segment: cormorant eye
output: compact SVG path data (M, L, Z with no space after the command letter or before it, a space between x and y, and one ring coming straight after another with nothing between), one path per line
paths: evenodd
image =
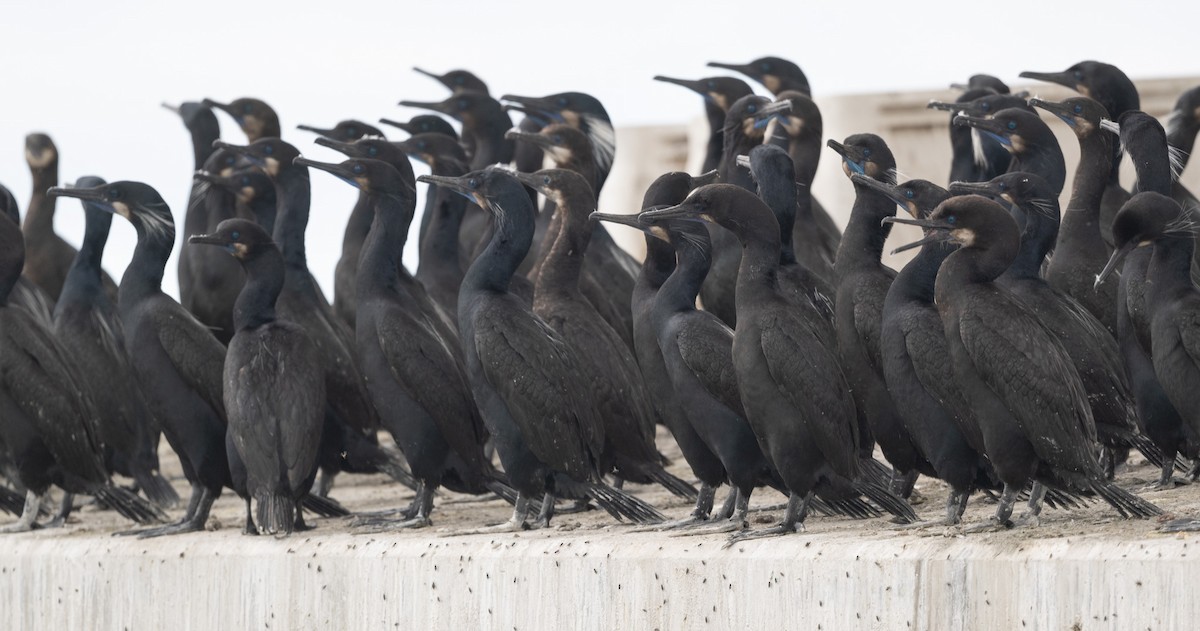
M361 164L355 164L352 168L353 173L357 175L362 175L365 171L365 167Z
M470 188L478 188L479 182L477 178L470 178L467 182L467 186Z
M429 127L429 125L430 124L422 122L424 123L420 123L420 129L423 133L424 132L428 131Z
M453 82L457 85L463 85L464 81L464 77L460 76L456 76Z
M272 155L274 151L274 149L273 145L268 144L263 147L263 153L267 155Z
M998 189L1002 191L1006 190L1007 188L1007 184L1003 182L999 182L1001 183L998 183Z
M713 81L708 81L706 84L707 88L711 90L711 89L715 89L715 82Z
M862 154L864 158L869 158L871 155L871 150L868 148L864 148Z
M910 189L909 189L905 191L905 195L907 199L912 199L914 196L914 192Z
M239 239L240 239L240 232L235 230L231 234L231 238L235 241Z
M226 166L233 166L236 161L236 156L232 155L227 155L224 161Z
M1074 110L1075 114L1081 114L1083 110L1082 106L1080 105L1075 105Z
M556 103L559 108L566 108L568 104L568 99L564 97L561 97L557 99Z
M946 217L946 219L947 223L952 224L952 225L956 223L956 218L954 215L950 215Z
M548 186L551 182L551 178L548 176L544 176L543 179L543 184Z
M1074 77L1076 81L1082 81L1083 77L1083 73L1081 71L1077 70L1075 71L1074 72Z
M352 127L347 128L347 133L352 136L359 136L358 132L356 128L352 126Z
M752 104L751 104L747 106L747 111L752 114L756 112L757 110L757 106Z
M771 68L771 64L769 63L763 62L765 63L760 64L760 69L763 73L767 73L770 72Z
M118 188L114 188L109 190L108 195L109 200L120 200L123 196L123 192Z
M563 143L563 139L561 135L559 134L554 134L551 139L554 144L561 144Z
M249 186L250 184L250 178L247 176L243 176L241 179L241 185L244 186Z
M423 140L417 142L417 148L420 149L425 149L426 147L426 142Z
M1017 122L1015 121L1009 121L1006 127L1010 130L1015 130L1017 127Z
M253 111L253 106L250 104L245 104L242 108L243 114L247 115L252 113Z
M990 104L985 102L980 105L980 109L985 112L990 111Z
M457 105L458 109L463 110L467 109L469 105L467 99L457 99Z
M374 146L369 146L367 149L367 154L372 157L376 156L378 152L378 148Z

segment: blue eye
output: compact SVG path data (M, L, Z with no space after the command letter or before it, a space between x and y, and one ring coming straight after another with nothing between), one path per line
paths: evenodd
M367 149L367 154L372 157L376 156L378 152L378 148L374 146L369 146Z
M914 192L910 189L905 191L905 195L907 199L912 199L914 196Z
M233 166L236 161L236 157L232 155L228 155L225 159L224 162L226 166Z
M769 63L764 63L760 64L760 70L764 73L770 72L771 68L771 64Z
M263 153L267 155L272 155L274 150L273 146L268 144L263 147Z
M253 109L253 106L249 104L245 104L242 108L243 114L248 114L252 113Z
M475 178L470 178L467 183L468 187L473 188L478 188L479 184L478 180Z
M551 179L549 176L545 176L544 175L543 180L544 185L550 185L551 181Z
M417 142L417 148L420 149L425 149L426 145L425 141L422 140Z
M236 240L240 239L240 232L235 230L231 234L231 238L236 241Z
M990 103L985 103L980 104L980 109L985 112L990 111Z
M956 218L954 215L950 215L946 217L946 219L947 223L952 224L952 225L956 223Z
M1081 105L1075 105L1074 110L1075 113L1078 114L1082 113L1083 109Z
M469 105L467 99L457 99L457 105L458 109L463 110L467 109Z
M863 150L863 157L868 159L871 155L871 150L868 148L864 149Z
M1083 74L1082 72L1078 70L1074 72L1074 77L1077 81L1081 81L1083 78Z
M357 136L359 135L357 129L354 127L351 127L347 128L347 133L352 136Z
M455 76L454 83L457 85L462 85L464 82L464 77L460 76L456 77Z
M1007 189L1007 185L1003 182L999 182L998 185L998 189L1002 191L1006 190Z
M561 135L559 134L554 134L551 139L554 144L561 144L563 143L563 139Z
M363 165L359 164L355 164L352 168L353 174L360 175L364 173L365 169Z
M1017 122L1015 121L1009 121L1006 127L1010 130L1015 130L1017 127Z
M711 89L715 89L715 82L709 80L706 84L707 88L711 90Z
M568 104L568 100L564 97L560 97L556 102L557 106L560 108L566 108Z
M752 114L756 112L757 110L757 106L752 104L747 107L747 111Z
M241 179L241 185L244 186L249 186L250 184L250 178L247 176L243 176Z
M109 190L107 197L111 200L118 200L122 198L123 194L120 188L113 188Z

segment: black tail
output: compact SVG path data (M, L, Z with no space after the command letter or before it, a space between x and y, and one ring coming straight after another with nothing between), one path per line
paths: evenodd
M1110 482L1097 482L1092 485L1093 490L1118 511L1124 518L1146 518L1161 515L1163 511L1153 504L1129 492Z
M398 482L415 491L419 488L419 483L406 468L403 457L398 451L380 446L378 450L379 458L377 458L376 465L379 470Z
M165 522L169 517L157 506L126 489L110 484L99 488L95 493L96 498L125 517L139 524L148 524Z
M889 480L883 483L876 479L869 479L865 477L854 482L854 488L888 513L907 520L911 523L918 521L918 516L907 501L892 492L890 485L890 475Z
M829 502L828 507L832 513L856 519L867 519L881 516L882 512L877 508L869 503L861 499L857 498L842 499ZM813 497L814 502L821 499L817 497Z
M273 535L282 534L290 534L294 531L297 506L295 501L289 496L278 494L263 494L256 497L256 520L260 532Z
M870 480L880 485L890 488L895 474L892 468L872 458L861 458L859 462L862 479Z
M20 516L23 512L25 500L23 495L5 486L0 486L0 509L13 515Z
M1051 488L1047 488L1044 500L1045 504L1055 509L1076 509L1086 507L1092 503L1094 499L1072 491L1067 491ZM1023 499L1028 499L1027 493L1023 493Z
M1162 450L1147 437L1143 435L1138 434L1129 437L1128 442L1135 448L1151 463L1156 467L1161 469L1165 458Z
M617 520L628 519L636 523L658 523L664 521L665 517L652 506L633 496L603 484L588 484L585 491L586 495L598 504Z
M134 472L134 478L138 487L146 496L150 500L160 507L166 509L171 509L177 507L180 501L180 497L168 481L157 471L140 469Z
M516 490L503 481L498 479L491 479L484 483L487 489L511 505L515 505L518 494Z
M318 496L310 493L304 496L301 500L301 504L302 508L319 516L327 518L332 517L345 517L351 515L351 512L338 502L331 498Z
M687 482L673 475L660 466L651 465L644 468L644 473L656 483L663 487L674 495L694 502L698 496L698 490Z

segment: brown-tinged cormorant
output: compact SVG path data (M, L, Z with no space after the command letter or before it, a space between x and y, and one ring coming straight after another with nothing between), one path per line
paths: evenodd
M711 130L706 146L705 158L700 172L707 172L717 168L723 153L724 123L726 113L733 103L745 96L753 94L752 88L742 80L730 77L709 77L696 80L681 79L658 75L653 80L674 84L692 90L703 97L706 115Z
M979 130L985 135L999 142L1013 157L1007 172L1025 171L1038 174L1044 178L1056 196L1060 195L1065 183L1066 173L1065 161L1059 143L1047 124L1026 105L1024 108L1009 108L997 111L990 118L961 113L954 116L954 124L968 126Z
M253 142L262 138L281 138L281 127L279 119L274 109L262 100L247 97L236 99L229 103L218 102L207 98L202 101L203 106L220 109L233 118L247 137L248 142Z
M709 62L707 66L725 69L741 73L761 84L776 96L785 91L792 90L811 96L811 92L807 78L799 66L792 62L776 57L763 57L745 64L736 64L716 62Z

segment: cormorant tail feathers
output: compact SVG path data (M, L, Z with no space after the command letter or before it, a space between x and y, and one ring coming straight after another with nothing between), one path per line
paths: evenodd
M167 522L168 515L157 506L124 488L109 484L96 489L95 497L104 504L112 508L121 515L139 524L150 524Z

